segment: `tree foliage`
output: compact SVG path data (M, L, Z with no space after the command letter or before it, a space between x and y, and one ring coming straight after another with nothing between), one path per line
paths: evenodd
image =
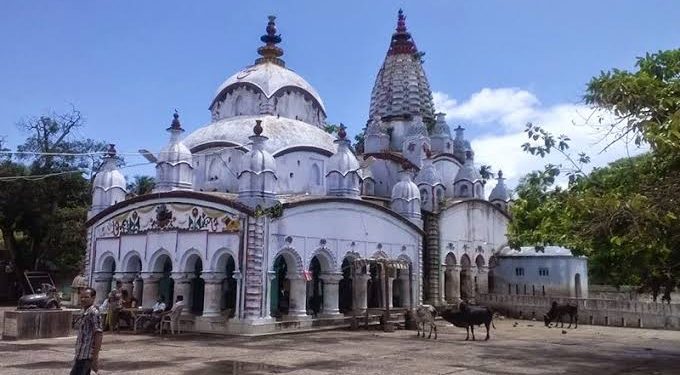
M105 150L105 143L75 136L85 122L79 111L72 109L69 113L47 115L26 119L17 125L27 133L26 141L16 148L20 153L17 159L5 158L0 162L0 229L3 239L18 272L27 269L58 269L64 271L76 271L86 246L85 237L85 221L90 202L90 182L86 175L92 175L99 164L99 156L91 153Z
M584 153L572 154L569 150L569 138L565 136L556 137L539 127L528 123L526 131L529 141L522 146L525 151L542 157L552 152L560 152L564 158L566 165L546 165L543 170L530 173L522 179L516 191L517 197L511 208L512 219L508 230L510 244L514 247L525 245L561 245L571 248L575 253L588 256L592 282L601 283L640 285L655 296L663 290L667 297L680 278L680 150L677 131L680 94L678 83L680 68L680 50L652 54L638 60L638 71L634 73L616 70L601 73L589 83L585 99L587 103L613 111L621 119L608 127L607 132L616 134L617 141L631 134L637 143L646 142L652 146L651 151L638 157L621 159L603 168L597 168L587 175L582 167L591 160ZM556 177L564 173L569 176L569 184L565 189L555 185Z

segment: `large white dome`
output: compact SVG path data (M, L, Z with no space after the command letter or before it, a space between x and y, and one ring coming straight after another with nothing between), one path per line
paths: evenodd
M314 88L305 80L295 72L287 68L271 62L262 62L248 67L238 72L230 77L220 85L215 94L213 103L219 99L224 92L229 91L230 86L242 84L250 84L255 86L268 98L272 97L283 88L290 87L298 88L307 93L312 97L325 112L325 108L322 99Z
M205 148L218 147L222 144L227 143L246 147L250 142L249 138L252 134L252 129L256 119L260 119L264 130L262 135L268 137L268 141L264 144L264 149L274 155L278 152L293 147L301 146L318 148L328 151L329 155L335 153L336 147L332 136L320 128L298 120L268 115L261 115L257 116L241 116L221 119L195 131L185 138L183 142L190 149L195 152Z

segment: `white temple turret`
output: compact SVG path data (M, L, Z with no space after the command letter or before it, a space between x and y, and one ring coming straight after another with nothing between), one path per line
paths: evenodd
M157 159L156 172L156 183L154 192L161 192L179 190L191 190L193 185L193 177L192 154L188 147L181 142L180 135L185 131L181 126L179 119L179 115L176 111L173 115L173 120L170 127L166 129L170 134L170 139L168 145L162 149Z
M421 211L421 197L418 187L411 179L411 172L406 168L400 171L400 181L393 186L391 197L391 209L409 220L422 228Z
M389 151L390 137L386 133L382 121L378 116L369 121L365 132L364 147L364 153L368 154L373 153L381 153Z
M420 168L422 164L422 161L425 157L425 149L430 150L430 139L428 136L427 127L423 122L423 118L420 116L414 116L406 134L402 147L402 155L413 164Z
M503 173L500 169L498 172L497 183L495 187L491 191L489 198L490 203L506 211L508 207L508 203L510 199L508 191L506 186L504 183Z
M329 158L329 171L326 175L327 194L332 196L351 197L355 198L360 196L361 180L360 171L361 167L355 155L350 149L350 141L346 139L346 134L345 127L341 124L338 133L338 138L335 142L337 145L337 152Z
M118 159L114 143L110 145L103 159L103 162L93 181L93 191L92 204L90 212L90 216L95 214L108 207L124 200L127 192L126 187L126 180L124 176L121 172L118 166Z
M442 153L453 153L453 141L451 135L450 128L446 122L444 113L436 113L436 122L433 128L431 136L430 135L431 141L432 151L435 155Z
M484 199L484 186L480 175L474 166L472 151L468 150L465 154L465 163L459 170L454 180L454 197L467 198L473 198Z
M466 151L472 151L468 141L465 140L464 135L464 128L459 125L455 130L454 128L455 134L455 138L453 141L453 152L454 156L460 160L461 162L465 162L466 158Z
M423 165L415 179L415 182L419 189L421 197L421 204L422 210L430 212L437 212L439 208L439 203L444 199L445 187L442 182L441 174L437 171L433 164L430 150L426 150L426 159L423 160Z
M268 138L261 135L263 131L261 120L256 120L256 124L253 129L254 134L248 138L252 141L252 149L241 158L241 169L238 175L238 192L239 200L252 207L259 206L263 208L267 208L277 203L276 196L276 186L277 182L276 169L276 162L274 158L270 153L266 151L264 145Z

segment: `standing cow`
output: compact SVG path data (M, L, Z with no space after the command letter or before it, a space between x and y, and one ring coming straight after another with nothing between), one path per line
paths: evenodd
M441 313L442 318L457 327L466 328L467 335L465 341L469 340L470 332L472 330L472 340L475 341L474 329L474 325L479 325L484 324L486 328L486 336L485 340L490 340L489 327L493 326L494 330L496 328L492 321L493 317L493 314L489 308L484 306L470 306L463 302L459 307L459 311L455 312L452 310L446 310Z
M579 327L578 326L578 310L577 305L572 305L568 304L562 305L559 304L555 301L553 301L550 311L544 315L544 322L546 327L550 327L550 323L554 320L557 328L557 323L561 323L561 328L564 326L563 317L568 314L570 319L568 328L572 327L571 326L572 322L575 322L575 328Z
M417 336L420 337L420 327L422 323L422 337L425 338L425 325L428 324L430 328L428 339L432 337L432 332L434 329L435 337L435 341L437 338L437 327L434 321L437 315L437 310L433 306L429 305L419 305L411 312L415 320L417 331Z

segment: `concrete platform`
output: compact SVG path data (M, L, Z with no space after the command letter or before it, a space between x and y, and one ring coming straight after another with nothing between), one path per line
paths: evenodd
M672 331L580 325L578 329L548 329L539 322L515 320L495 321L497 329L491 331L491 341L464 341L465 331L438 321L439 340L416 338L415 331L400 330L390 333L374 330L345 331L341 330L272 336L252 337L189 334L156 336L105 333L101 362L102 374L136 374L143 375L166 374L200 375L215 374L265 374L276 373L294 375L358 374L362 375L439 374L568 374L680 374L680 332ZM67 373L73 357L75 337L14 342L0 342L0 375L42 374L47 375ZM477 331L479 338L484 336L484 329Z
M45 338L64 337L69 336L73 334L72 325L72 312L78 310L65 309L60 310L5 310L3 319L2 340L21 340Z

